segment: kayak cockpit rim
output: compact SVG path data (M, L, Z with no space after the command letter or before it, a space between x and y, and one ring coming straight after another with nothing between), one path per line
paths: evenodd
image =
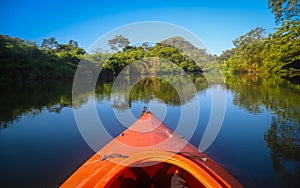
M219 175L208 169L203 168L194 162L190 159L183 156L182 155L169 152L161 151L145 151L141 152L131 155L126 159L122 159L121 165L117 165L106 174L103 178L101 182L109 185L130 167L135 167L143 166L144 164L167 163L175 166L180 168L184 170L190 174L206 187L231 187L231 185L222 179Z

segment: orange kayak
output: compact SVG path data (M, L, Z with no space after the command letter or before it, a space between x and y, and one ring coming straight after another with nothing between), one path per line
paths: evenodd
M61 187L118 187L171 187L175 185L183 187L243 187L239 182L224 169L205 154L192 145L181 136L175 133L150 112L147 112L126 130L105 146L88 160L63 183Z

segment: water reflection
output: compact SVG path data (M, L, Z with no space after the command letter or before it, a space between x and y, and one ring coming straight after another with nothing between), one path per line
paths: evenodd
M128 84L127 80L131 79L129 75L123 78L122 77L118 83L114 85L114 91L112 91L116 93L111 93L112 99L112 104L113 108L121 110L125 110L130 108L133 102L141 102L148 103L153 99L158 99L162 100L165 104L173 106L177 106L185 104L193 98L195 94L195 88L197 92L204 90L208 87L208 83L203 75L199 74L200 75L191 75L190 78L193 84L189 84L187 79L182 75L176 75L161 76L161 78L151 77L144 78L146 77L137 78L139 81L132 86ZM99 101L103 100L104 95L100 95ZM109 91L111 91L111 88L105 88ZM179 97L179 91L182 94ZM126 92L130 91L130 93Z
M26 115L37 115L41 113L45 109L52 112L60 113L61 109L67 106L71 106L71 97L72 81L62 81L58 82L54 81L52 82L36 83L32 83L24 85L17 85L13 87L8 87L2 90L0 97L0 129L6 128L14 121L18 120L21 116Z
M295 120L299 126L300 124L300 102L299 98L300 92L300 85L291 84L280 78L272 78L259 76L255 76L249 75L250 76L237 77L232 76L226 78L226 83L230 89L234 91L234 98L233 103L238 106L243 108L250 112L255 113L260 113L264 109L268 110L272 110L277 115L284 118L291 118Z
M228 98L234 98L228 104L228 109L237 109L237 111L226 113L225 124L222 128L219 141L214 142L216 156L218 155L228 163L221 164L225 166L245 167L245 171L255 175L241 179L242 183L249 181L255 186L265 187L272 184L268 181L277 182L292 187L300 184L300 102L299 98L300 90L300 85L291 84L280 78L271 78L252 75L248 77L226 76L226 89L230 90ZM23 161L19 162L32 166L36 165L37 158L31 158L30 148L38 153L42 147L37 147L40 141L36 142L37 135L45 135L44 142L51 145L52 149L60 148L61 150L53 152L55 155L64 153L66 162L73 157L78 155L78 143L70 141L69 145L74 153L64 152L68 135L72 132L78 134L76 139L81 139L74 121L71 107L78 108L88 102L91 96L96 98L101 107L97 110L102 112L98 114L105 116L104 120L111 123L106 127L113 135L118 135L123 127L117 125L118 121L112 122L113 116L112 108L134 110L135 102L146 103L154 99L160 99L167 105L173 115L166 118L167 124L171 126L177 123L174 117L180 113L178 106L187 103L194 98L179 76L168 76L162 79L154 78L145 78L132 85L129 95L125 95L128 88L121 84L117 85L117 92L112 93L113 81L99 81L95 89L96 93L94 96L94 91L82 92L76 103L72 103L72 81L60 82L34 83L2 89L0 97L0 120L2 129L14 124L18 120L23 121L22 117L31 116L48 116L47 112L56 112L50 114L53 119L46 122L37 118L30 119L21 125L34 124L34 119L36 124L34 128L22 126L17 129L9 129L0 133L2 140L2 157L7 154L2 164L9 164L5 169L9 169L15 164L14 160L8 161L13 156L21 156L22 160L28 151L27 156L33 162ZM190 141L198 146L205 127L201 124L206 125L210 110L210 87L204 76L200 75L191 75L191 78L202 101L201 106L203 115L197 128L197 132ZM50 161L55 162L60 167L67 164L63 160L59 163L61 156L53 160L48 153L38 158L47 159L46 165ZM169 81L176 84L185 93L184 100L180 101L176 91ZM13 153L15 143L22 143L27 141L27 145L17 154ZM239 111L241 107L252 115L247 117L254 121L246 122L240 117L246 117L244 111ZM266 123L266 118L271 121L265 127L261 128L251 123L257 122L263 127ZM74 165L74 170L84 161L83 159ZM52 169L52 173L48 174L46 178L56 173L56 169ZM250 133L251 138L239 135L246 135L254 129L256 130ZM234 154L226 160L226 154ZM19 169L17 165L11 174ZM234 123L239 121L237 129ZM241 173L232 173L237 177ZM61 140L56 140L59 133ZM124 80L130 80L129 76L124 78ZM71 171L67 170L66 178ZM64 125L68 126L55 126L55 124ZM114 96L121 97L112 100ZM44 123L48 124L45 130ZM110 103L114 101L123 103ZM262 114L266 115L260 120ZM273 120L269 119L271 114ZM138 107L143 105L138 103ZM27 135L26 139L21 139ZM256 143L260 143L259 148ZM236 128L240 133L233 129ZM89 147L85 145L81 147Z
M259 76L254 76L252 75L248 77L246 76L241 77L231 76L227 76L226 81L230 89L234 91L234 96L233 103L238 106L243 108L252 113L261 113L264 109L273 111L274 114L270 125L267 131L264 135L264 139L271 152L271 157L274 169L281 173L286 182L289 182L293 185L300 183L300 102L299 98L300 94L300 85L292 84L278 77L276 78L270 78Z
M82 93L72 102L72 80L69 81L59 82L55 81L42 83L33 83L25 85L20 85L5 89L0 96L0 100L1 104L0 109L0 129L7 128L12 122L16 121L21 117L25 115L30 115L32 116L40 114L45 109L51 112L59 113L65 107L73 107L77 108L86 103L91 95L95 92L91 91ZM132 102L139 101L150 101L151 99L158 98L162 100L167 104L175 106L188 101L193 97L189 89L184 87L186 84L182 81L180 76L169 76L163 79L153 78L149 78L143 79L136 83L133 88L124 88L121 82L118 86L117 93L112 93L113 81L99 81L95 88L96 96L99 102L106 100L111 100L111 96L119 96L113 101L117 102L112 104L112 108L122 109L126 109L130 108ZM198 92L208 87L208 84L205 78L200 74L190 75L190 78L193 82ZM176 86L186 93L183 101L180 100L176 91L168 82L169 81L176 82ZM126 89L131 89L130 95L126 96ZM127 77L123 80L131 78ZM123 101L122 104L118 102ZM127 104L126 106L122 105L123 104Z
M300 129L296 122L292 120L288 119L284 119L283 117L273 117L270 129L265 133L264 138L267 144L271 151L271 156L273 163L273 168L279 171L287 176L287 175L291 176L295 173L297 175L296 179L298 179L298 183L300 183ZM290 168L289 162L293 164L293 168Z

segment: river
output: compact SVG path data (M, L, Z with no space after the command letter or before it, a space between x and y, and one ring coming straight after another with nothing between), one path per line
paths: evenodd
M33 83L2 89L0 97L1 104L0 109L0 178L1 176L0 187L57 187L91 156L94 152L85 141L75 119L73 110L79 110L87 106L95 99L97 112L105 128L112 138L127 128L120 122L115 114L120 116L132 113L135 117L139 117L141 110L145 105L175 131L183 109L189 110L189 106L198 103L200 107L200 112L190 109L191 116L200 116L195 129L191 133L188 127L184 132L178 132L186 137L190 136L190 142L198 148L212 112L211 106L213 99L214 93L223 93L225 98L224 118L220 116L222 124L221 128L213 142L205 152L247 187L300 187L300 85L290 83L278 78L271 78L255 76L243 77L227 76L225 84L208 83L204 75L196 75L191 78L195 86L195 92L184 84L179 90L183 91L183 97L179 96L173 85L168 83L168 79L146 78L136 83L130 90L129 95L125 86L120 85L114 90L112 81L102 81L97 84L95 93L89 92L83 94L80 103L72 104L72 81L56 81L44 83ZM180 77L168 78L176 82L180 82ZM99 147L105 145L109 139L99 143ZM166 114L160 114L160 106Z

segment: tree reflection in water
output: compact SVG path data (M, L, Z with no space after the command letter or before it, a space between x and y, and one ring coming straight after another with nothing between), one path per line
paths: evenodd
M0 130L8 127L24 115L29 115L33 116L38 115L44 110L48 110L50 112L60 113L64 107L72 107L77 108L86 103L91 95L96 91L96 97L98 101L109 100L113 97L118 97L112 101L119 102L112 105L113 108L122 109L126 109L130 108L132 102L140 100L143 101L148 101L154 98L159 98L167 104L175 106L179 105L188 101L193 97L190 93L190 88L184 88L185 85L180 78L180 76L169 76L163 79L153 78L142 79L133 86L130 91L130 95L126 97L126 92L128 88L124 88L120 83L116 93L112 93L113 81L111 80L99 81L96 86L95 91L84 91L77 96L78 98L72 102L72 80L67 81L35 82L22 84L4 88L0 96ZM195 86L197 91L201 91L208 87L208 84L205 78L202 74L189 75ZM167 82L170 80L177 83L176 87L181 88L186 94L184 97L184 101L180 101L176 90ZM123 79L130 79L128 76Z
M268 131L264 134L264 138L268 147L270 148L271 152L271 156L273 163L273 169L280 171L284 175L283 177L288 179L293 177L297 179L300 184L300 129L295 120L291 119L287 119L277 116L272 118L271 126ZM293 168L288 164L293 162Z
M158 99L163 100L165 104L173 106L178 106L186 103L192 99L196 93L192 92L196 89L197 92L205 90L208 86L208 83L205 78L202 74L196 74L194 75L189 75L191 80L194 84L188 84L184 76L177 75L171 76L173 75L162 76L161 78L151 77L146 78L138 79L139 81L131 86L127 84L125 80L129 80L131 78L129 76L125 77L119 80L124 80L124 82L119 82L114 86L116 91L112 91L112 84L106 87L99 85L100 88L96 89L97 96L99 101L103 100L105 96L104 93L111 94L112 100L112 104L113 108L121 110L125 110L131 107L132 102L138 101L142 101L146 103L153 99ZM178 94L178 92L182 92L181 99ZM131 91L128 93L126 92Z
M0 99L0 130L8 127L13 122L18 120L21 116L25 115L29 115L34 116L40 114L45 108L50 112L60 113L61 110L65 107L70 107L72 98L71 94L72 88L72 80L69 81L57 81L39 82L35 82L27 83L16 85L10 87L2 88Z
M292 179L300 185L300 99L299 101L300 93L300 85L292 84L288 82L280 77L266 77L254 75L244 75L242 76L226 75L226 84L233 92L234 97L233 102L236 105L245 109L249 112L255 114L260 113L264 110L271 110L274 114L272 118L271 124L267 131L264 135L264 139L271 152L271 157L273 164L273 168L282 174L288 183Z

